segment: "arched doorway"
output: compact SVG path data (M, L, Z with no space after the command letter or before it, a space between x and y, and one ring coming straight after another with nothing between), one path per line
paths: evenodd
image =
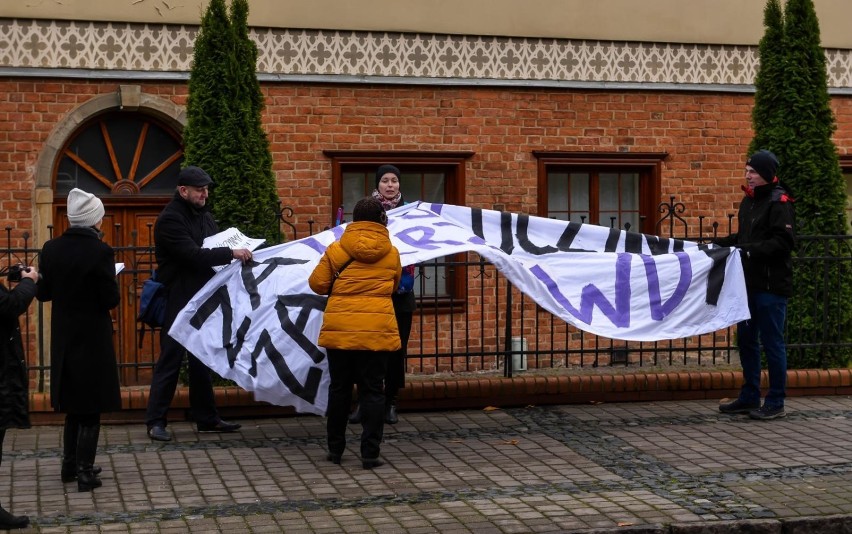
M59 235L67 228L66 201L68 192L75 187L97 195L104 203L106 210L103 228L105 241L116 249L116 260L125 264L127 268L118 278L122 299L118 310L113 314L116 327L116 347L123 385L143 385L149 383L153 364L159 352L158 333L147 333L140 338L136 319L141 283L148 278L155 265L153 254L153 225L158 214L173 195L180 166L183 160L183 149L179 132L150 114L113 109L91 117L74 130L57 153L52 177L53 203L53 235Z

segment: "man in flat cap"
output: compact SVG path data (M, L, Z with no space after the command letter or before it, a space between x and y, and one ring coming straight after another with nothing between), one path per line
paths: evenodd
M180 171L175 196L158 217L154 227L155 252L158 265L156 278L166 286L168 297L165 321L161 331L161 353L154 369L146 415L147 434L155 441L171 441L171 434L167 429L167 412L174 396L184 353L188 358L190 408L199 432L235 432L241 425L224 421L219 417L215 404L210 370L190 352L167 334L178 313L215 273L212 267L230 263L234 258L247 263L252 257L250 249L221 247L209 249L201 247L205 238L218 233L218 228L206 204L212 179L205 171L198 167L188 166Z
M784 407L787 365L786 346L783 338L788 296L792 295L792 263L791 256L795 241L793 200L790 191L777 179L778 158L769 150L759 150L747 160L745 168L746 185L741 186L745 193L739 209L737 233L713 240L718 245L739 247L742 262L751 318L737 324L737 337L743 376L743 385L737 399L718 405L722 413L747 414L753 419L768 420L784 417L786 413ZM761 406L760 376L761 372L761 344L765 352L769 373L769 389Z

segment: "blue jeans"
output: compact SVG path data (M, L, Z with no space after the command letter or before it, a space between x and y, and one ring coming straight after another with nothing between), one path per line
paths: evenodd
M760 402L761 343L765 352L768 366L770 387L764 401L766 407L776 408L784 406L787 368L786 346L783 336L786 316L787 298L776 294L761 292L749 294L748 301L751 319L738 323L737 330L739 349L744 381L739 397L743 402Z

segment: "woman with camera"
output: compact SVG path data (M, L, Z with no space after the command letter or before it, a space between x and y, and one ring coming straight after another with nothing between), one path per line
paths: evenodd
M100 413L121 410L121 400L116 359L113 343L113 324L110 310L118 306L120 299L115 273L114 250L101 240L104 209L102 202L94 195L75 188L68 193L67 214L69 227L62 235L46 242L42 249L39 262L42 278L38 285L37 298L42 301L52 301L51 332L51 403L56 411L66 414L63 441L64 446L61 476L63 483L76 481L79 491L89 491L102 485L99 477L100 467L94 465L100 428Z
M25 268L15 266L9 270L9 281L18 281L12 290L0 283L0 463L2 463L2 447L7 429L26 429L30 427L28 408L28 393L29 379L20 329L19 316L26 312L36 293L36 283L39 277L37 270L31 267ZM24 528L29 525L29 518L25 516L14 516L0 505L0 530Z

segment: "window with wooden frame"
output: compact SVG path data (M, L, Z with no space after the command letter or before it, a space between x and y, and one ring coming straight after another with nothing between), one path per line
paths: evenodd
M178 173L183 160L183 148L178 134L152 117L140 113L122 112L110 112L96 117L79 129L63 148L56 170L55 193L63 198L72 188L77 187L97 195L133 195L162 196L168 199L173 195Z
M379 165L390 164L399 168L401 173L400 188L406 203L419 201L463 205L465 200L465 161L472 156L473 152L373 152L325 151L325 155L332 160L332 186L331 213L334 218L340 206L343 211L343 221L350 220L354 204L363 197L370 196L375 189L375 176ZM421 266L414 287L424 305L432 304L441 307L450 305L464 295L464 279L453 274L459 270L450 268L450 263L465 260L463 255L441 258Z
M582 222L651 234L655 233L656 214L660 196L662 162L667 153L587 153L534 151L538 164L538 211L541 216L576 222Z

